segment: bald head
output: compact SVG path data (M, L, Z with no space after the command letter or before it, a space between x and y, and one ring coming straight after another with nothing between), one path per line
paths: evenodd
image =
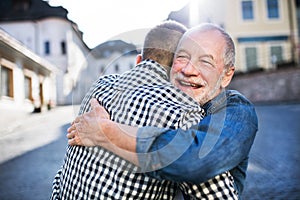
M222 28L221 27L214 24L208 23L205 23L201 24L192 28L185 32L184 37L190 37L193 35L195 35L207 32L215 32L219 34L223 39L224 44L223 54L222 56L225 67L228 68L234 66L235 62L235 46L233 41L230 35Z

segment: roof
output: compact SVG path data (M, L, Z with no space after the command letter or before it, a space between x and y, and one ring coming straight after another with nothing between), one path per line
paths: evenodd
M26 21L30 21L39 20L47 18L57 17L68 21L71 23L72 27L80 39L82 40L83 33L78 28L77 24L67 18L68 10L60 6L56 7L50 6L47 1L39 0L0 0L0 22L5 22ZM82 41L85 46L90 50L84 42Z
M12 37L4 31L0 29L0 57L7 58L14 61L17 58L21 58L29 69L37 72L43 74L48 74L52 72L56 73L60 73L60 69L57 68L57 67L50 63L46 60L37 55L27 48L14 38Z
M92 53L95 57L100 58L107 58L111 56L114 52L117 52L121 54L128 55L137 55L137 49L135 45L127 43L121 40L112 40L105 42L95 47L92 51Z
M57 17L61 18L68 19L67 17L68 11L64 8L60 6L56 7L54 7L50 6L48 2L41 0L1 0L0 3L0 21L13 21L36 20L49 17Z
M167 20L172 20L177 21L183 24L188 27L189 27L189 13L190 5L189 3L186 5L181 9L177 11L172 11L168 16Z

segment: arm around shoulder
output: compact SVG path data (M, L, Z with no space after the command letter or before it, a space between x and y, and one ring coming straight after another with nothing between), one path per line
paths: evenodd
M247 159L257 131L257 119L254 107L246 102L230 101L222 109L210 114L203 119L198 125L193 127L186 131L180 129L176 130L171 130L151 128L151 133L156 132L157 137L148 143L144 141L148 145L141 146L138 137L137 144L137 149L138 153L143 153L139 157L140 166L146 171L148 175L159 179L163 179L179 181L187 181L195 183L200 183L209 179L225 171L230 170L238 166L243 160ZM138 133L147 132L148 127L140 129Z

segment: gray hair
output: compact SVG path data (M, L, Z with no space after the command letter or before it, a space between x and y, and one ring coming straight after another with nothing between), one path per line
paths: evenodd
M204 31L213 30L219 31L222 35L224 39L226 44L223 54L223 59L225 67L229 68L230 67L234 66L235 62L235 46L232 38L231 37L224 29L217 25L210 23L204 23L200 25L199 24L199 29Z

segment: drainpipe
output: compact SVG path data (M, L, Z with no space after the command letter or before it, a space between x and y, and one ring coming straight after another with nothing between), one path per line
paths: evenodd
M35 45L35 50L34 50L37 55L42 56L41 52L40 51L40 43L39 38L40 40L39 33L39 25L37 20L34 20L33 23L34 23L35 31L34 37Z
M2 86L3 88L2 83L2 74L1 70L2 70L1 62L0 63L0 101L2 97ZM0 57L0 62L1 60L1 59Z
M294 30L295 32L294 28L295 30L294 23L293 6L292 3L294 2L289 0L287 1L288 5L289 22L290 34L291 51L292 58L292 62L295 63L296 63L295 54L295 37Z

